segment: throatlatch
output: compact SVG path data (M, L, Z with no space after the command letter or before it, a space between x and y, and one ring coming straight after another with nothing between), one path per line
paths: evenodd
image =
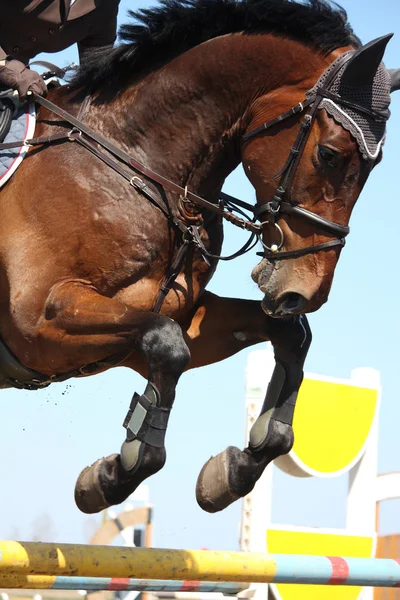
M133 396L129 410L123 424L127 431L126 439L121 448L121 463L125 471L133 472L137 470L140 465L145 444L158 448L163 448L168 421L171 409L159 407L160 393L152 383L148 382L144 394L140 397L136 392Z
M270 436L273 432L272 421L279 422L291 426L293 421L294 412L299 389L303 379L303 366L312 338L311 332L306 318L302 315L298 318L304 331L304 338L296 351L296 361L293 360L293 350L288 357L286 352L281 350L275 353L276 364L268 387L261 413L250 430L249 446L252 451L259 451L270 445Z

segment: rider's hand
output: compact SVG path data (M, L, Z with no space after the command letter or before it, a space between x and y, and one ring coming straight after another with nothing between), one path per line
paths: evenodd
M15 59L7 60L4 63L0 64L0 83L8 87L18 91L19 96L22 100L26 100L28 91L31 91L39 95L47 95L47 88L45 83L41 76L36 72L27 68L23 62Z

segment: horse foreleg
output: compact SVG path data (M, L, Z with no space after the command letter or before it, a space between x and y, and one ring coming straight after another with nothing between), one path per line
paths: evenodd
M161 469L166 459L164 440L169 414L174 400L176 384L189 359L190 355L180 326L170 318L152 313L137 311L113 299L102 296L90 287L76 283L68 283L53 289L46 304L47 319L41 327L41 338L50 341L61 339L64 352L75 350L76 355L85 361L137 351L147 363L148 382L143 395L134 394L124 425L128 433L119 453L100 459L81 473L77 481L75 492L76 503L83 512L90 513L97 512L111 505L118 504L125 500L145 478Z
M251 429L248 447L243 450L231 446L205 464L199 476L196 489L196 496L200 507L209 512L217 512L250 492L268 464L277 457L290 451L294 441L292 422L297 395L303 376L303 366L311 340L311 333L305 316L283 319L274 319L265 315L259 302L246 300L220 298L212 294L206 294L195 315L188 331L190 339L191 360L187 368L222 360L244 348L259 342L270 340L274 348L276 364L260 415Z

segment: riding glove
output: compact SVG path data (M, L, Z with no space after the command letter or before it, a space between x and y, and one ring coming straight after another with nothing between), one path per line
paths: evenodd
M38 73L30 69L21 61L14 59L6 59L5 63L0 65L0 84L18 91L19 96L22 100L26 100L28 91L31 91L39 95L46 95L47 89L45 82Z

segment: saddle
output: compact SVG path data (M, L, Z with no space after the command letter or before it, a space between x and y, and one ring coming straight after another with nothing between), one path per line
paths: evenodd
M12 121L16 114L19 103L15 96L4 96L4 92L12 92L12 90L7 90L2 86L0 86L0 143L2 143L9 132L11 127ZM49 70L41 75L45 79L48 89L61 86L60 79L65 79L65 75L67 72L76 68L76 64L72 63L63 69L53 64L46 61L36 61L29 64L32 65L39 65Z
M28 152L29 146L24 144L24 141L33 137L35 129L36 115L35 104L31 102L21 102L17 93L10 89L5 89L0 87L0 188L4 186L13 175ZM69 67L63 70L55 66L53 70L43 73L48 89L61 86L55 72L60 75L70 68ZM50 63L37 62L47 67L52 67Z

